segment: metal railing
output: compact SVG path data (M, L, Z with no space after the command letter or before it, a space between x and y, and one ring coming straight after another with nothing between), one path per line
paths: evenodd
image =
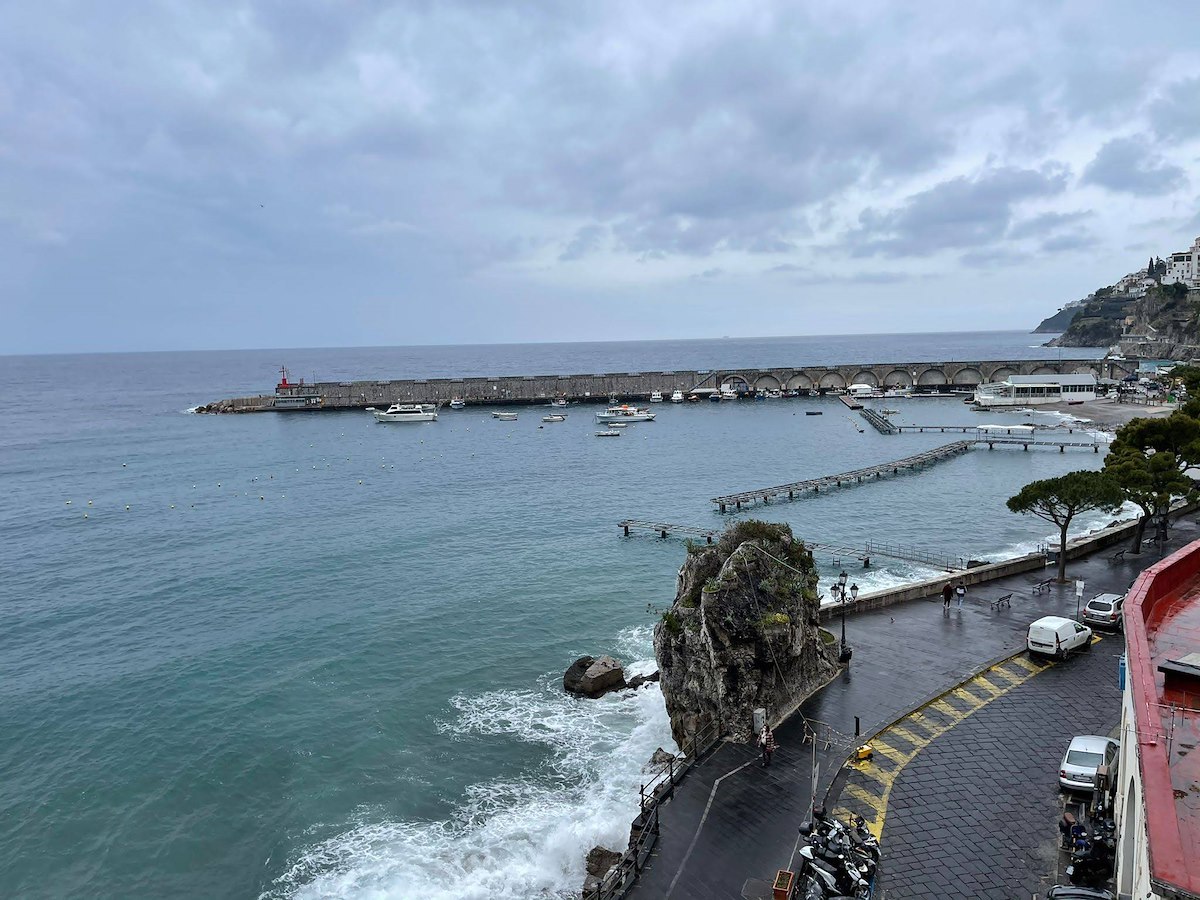
M660 829L660 805L672 796L675 788L692 768L720 739L720 726L714 722L699 731L680 756L671 758L664 768L648 782L640 786L640 813L632 824L630 842L618 863L609 870L597 887L583 893L583 900L621 900L635 884L646 865L659 837Z

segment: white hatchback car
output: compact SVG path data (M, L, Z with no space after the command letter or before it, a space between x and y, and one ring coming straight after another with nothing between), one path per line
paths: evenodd
M1108 764L1110 773L1114 775L1120 747L1119 742L1111 738L1095 735L1081 735L1072 739L1061 763L1058 775L1060 785L1070 790L1092 790L1095 784L1097 767Z
M1032 623L1029 627L1027 635L1027 647L1030 653L1064 658L1071 650L1089 648L1093 632L1090 628L1074 620L1058 616L1045 616Z

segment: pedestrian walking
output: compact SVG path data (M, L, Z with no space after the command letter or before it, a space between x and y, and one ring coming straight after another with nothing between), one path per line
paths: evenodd
M773 733L767 724L764 724L758 739L762 754L762 763L763 767L769 767L772 755L777 746L774 737Z
M957 597L957 609L962 610L964 599L966 594L965 583L961 579L955 589L955 593Z
M944 610L949 610L952 596L954 595L954 588L950 581L947 581L942 589L943 604Z

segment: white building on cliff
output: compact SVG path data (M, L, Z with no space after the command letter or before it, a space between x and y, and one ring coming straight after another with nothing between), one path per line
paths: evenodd
M1184 283L1188 288L1200 288L1200 236L1194 242L1189 250L1172 253L1167 261L1168 265L1167 272L1160 281L1164 284Z

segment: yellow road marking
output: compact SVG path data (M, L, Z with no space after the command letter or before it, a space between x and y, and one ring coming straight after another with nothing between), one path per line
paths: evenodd
M875 811L875 820L868 822L868 828L877 839L881 839L890 795L896 779L911 760L935 739L950 730L974 712L1020 685L1039 672L1052 666L1053 662L1040 666L1018 655L996 665L967 682L966 685L977 684L990 695L984 700L960 686L928 704L927 708L935 709L950 720L944 727L933 722L918 710L883 731L869 743L886 760L896 765L890 772L878 764L867 761L860 764L849 764L852 773L843 790L847 795ZM900 751L882 739L889 734L896 734L915 748L911 751ZM965 711L956 709L945 700L945 696L955 696L971 707ZM906 724L919 726L931 732L929 737L923 737L908 728ZM879 787L854 782L855 775L878 782ZM1024 671L1018 675L1001 667L1014 662ZM994 674L1004 679L1006 683L996 683L984 676Z

